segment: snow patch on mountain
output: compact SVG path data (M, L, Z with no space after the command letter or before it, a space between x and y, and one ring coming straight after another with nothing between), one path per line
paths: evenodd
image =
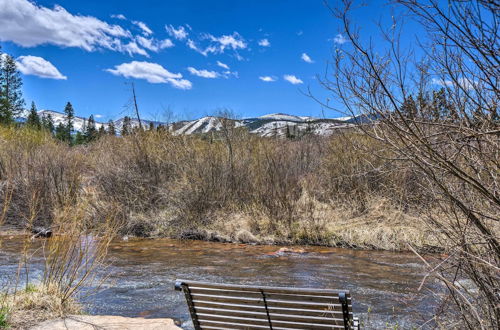
M147 129L152 126L155 128L162 126L176 135L207 134L205 133L220 131L226 125L237 128L244 127L251 133L265 137L280 136L299 136L305 134L312 134L325 136L330 135L337 129L352 127L357 123L367 123L373 120L366 116L354 116L327 119L318 118L307 116L298 116L281 113L274 113L258 117L239 119L224 119L214 116L207 116L194 120L188 120L171 123L166 123L159 121L141 120L142 126ZM66 122L66 117L64 113L50 110L39 111L40 116L51 116L55 126ZM74 127L75 131L83 131L88 121L85 117L74 116ZM123 129L124 117L113 121L116 131L119 132ZM132 127L138 127L140 122L132 117L130 121ZM108 124L96 121L96 128L98 129L102 126L107 129Z

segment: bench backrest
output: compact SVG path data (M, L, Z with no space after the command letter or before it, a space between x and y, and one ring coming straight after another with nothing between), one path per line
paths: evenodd
M302 288L272 287L219 284L185 280L177 280L175 286L176 290L183 291L186 299L195 329L354 329L351 298L349 291Z

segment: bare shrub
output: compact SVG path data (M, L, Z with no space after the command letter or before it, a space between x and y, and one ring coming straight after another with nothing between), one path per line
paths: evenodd
M17 130L10 128L0 128L0 177L4 183L3 192L0 197L4 204L8 203L8 207L4 209L4 218L7 223L16 224L29 227L33 225L44 226L50 226L55 210L70 205L74 205L77 201L82 182L83 171L85 167L83 155L65 146L54 141L50 136L43 132L26 129Z
M394 165L408 168L419 177L418 188L439 212L427 212L426 223L437 233L442 245L448 247L448 256L428 263L431 273L441 280L449 290L449 300L453 302L461 318L461 326L473 329L498 328L500 323L499 269L500 265L499 225L500 205L498 173L500 167L499 102L499 7L495 2L478 0L449 2L405 0L394 1L396 10L406 10L427 34L428 45L420 44L417 52L406 49L401 41L402 22L394 17L405 17L404 12L394 16L392 27L380 30L386 47L362 43L359 29L351 22L350 13L355 9L353 1L345 0L338 8L332 8L332 13L341 21L348 40L344 47L334 53L331 76L326 76L322 82L353 114L365 113L365 118L378 118L374 124L360 127L366 135L381 143L390 151L390 155L379 153L380 157L391 159ZM468 287L459 284L465 280L473 285Z

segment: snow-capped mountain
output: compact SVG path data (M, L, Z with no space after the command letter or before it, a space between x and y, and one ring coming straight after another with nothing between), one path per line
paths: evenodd
M64 124L66 120L66 115L63 113L51 110L40 110L42 111L38 111L38 113L41 118L43 117L47 117L50 115L54 124L54 127L58 127L59 123L63 123ZM74 129L77 131L82 131L88 120L87 118L80 117L75 115L74 120ZM106 129L107 124L101 123L96 121L96 128L98 129L102 126L104 125Z
M158 121L153 121L149 120L141 119L142 126L146 128L150 127L151 123L156 127L161 126L159 125L165 126L165 123ZM125 117L123 117L113 121L116 131L119 132L122 130ZM130 118L131 127L139 127L139 121L135 118ZM108 124L107 122L104 127L107 128Z
M298 136L306 133L320 135L331 135L336 129L350 127L359 122L366 122L370 120L363 116L335 118L328 119L305 116L299 116L277 113L264 115L259 117L236 119L225 119L215 116L208 116L193 120L187 120L170 123L166 123L159 121L141 120L143 126L147 128L152 125L155 127L162 126L176 135L204 134L211 132L220 131L226 125L233 127L245 127L251 133L265 137L276 136ZM65 114L50 110L39 111L40 116L51 116L55 126L65 121ZM88 121L86 118L75 116L74 121L74 127L76 131L82 131ZM117 133L121 131L124 123L124 117L113 121ZM137 119L131 118L130 121L132 127L136 127L140 124ZM108 124L96 121L96 128L103 126L107 128Z

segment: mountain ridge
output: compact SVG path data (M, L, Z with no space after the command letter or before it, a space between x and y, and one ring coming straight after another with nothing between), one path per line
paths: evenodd
M308 116L299 116L282 113L273 113L257 117L253 117L238 119L228 119L236 127L246 127L251 133L266 137L273 136L287 136L285 135L297 136L301 134L308 133L319 135L331 135L335 129L351 127L360 120L360 116L333 118L320 118ZM154 127L163 126L177 135L203 134L220 130L224 127L222 117L214 116L205 116L200 118L192 120L185 120L170 122L155 121L144 119L140 120L144 126L148 127L152 124ZM47 109L38 111L41 117L50 115L51 116L55 126L64 122L66 118L65 114L57 111ZM86 125L87 119L79 116L74 116L74 125L75 131L82 131ZM123 117L112 121L118 133L121 131L125 117ZM97 130L102 126L107 129L108 123L95 120ZM139 127L139 121L134 118L130 118L132 127Z

